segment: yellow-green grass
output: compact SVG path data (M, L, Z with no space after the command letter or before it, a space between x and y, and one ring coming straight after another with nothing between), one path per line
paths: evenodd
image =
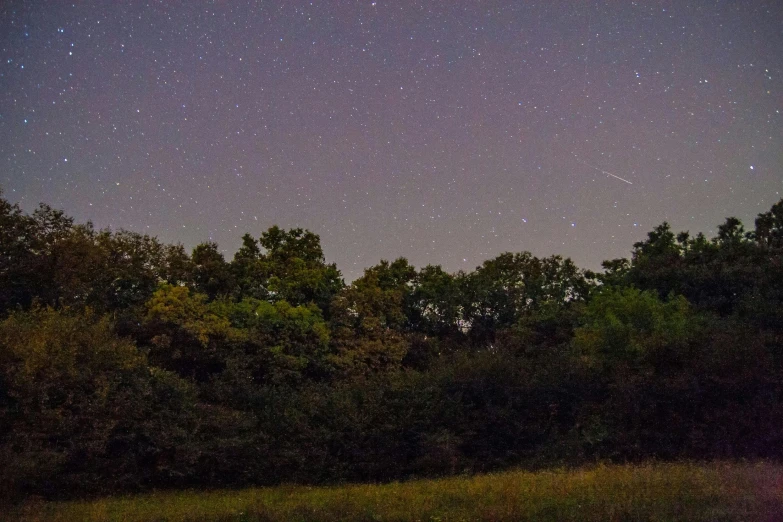
M554 521L578 520L623 521L631 520L764 521L783 520L783 465L770 463L721 463L673 463L634 465L601 465L584 469L531 472L516 471L476 476L373 485L350 485L330 487L287 486L238 490L161 492L136 496L112 497L98 500L57 503L31 503L6 514L11 520L80 522L99 521L145 522L152 521L462 521L475 520L501 521L519 520Z

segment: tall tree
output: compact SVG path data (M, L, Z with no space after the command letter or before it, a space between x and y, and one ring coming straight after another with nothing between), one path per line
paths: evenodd
M116 336L107 318L100 318L88 310L80 312L67 309L35 308L28 312L16 312L0 323L0 458L0 482L22 490L56 495L69 490L103 491L136 486L147 480L169 481L186 470L194 455L190 439L195 427L193 412L195 397L189 385L168 372L148 367L144 356L131 341Z
M309 231L298 228L287 231L275 226L263 233L257 241L247 234L243 238L243 245L235 256L232 266L240 281L240 298L245 296L271 300L284 300L295 306L315 303L328 317L331 298L345 285L335 264L326 264L319 236ZM266 251L261 252L259 245Z
M213 242L206 242L198 245L194 248L191 257L193 265L193 280L197 291L205 294L211 299L221 296L231 295L235 288L234 278L229 265L226 261L217 244Z
M540 259L527 252L517 254L505 253L491 260L485 261L476 271L461 278L463 317L465 326L469 327L470 335L475 345L482 346L493 343L498 330L512 327L523 316L546 304L563 306L570 302L586 299L590 287L584 273L575 266L571 260L556 256Z
M398 369L407 351L407 343L402 333L406 323L405 302L408 286L415 276L415 271L403 257L391 263L383 261L377 266L366 269L364 275L339 293L333 300L331 306L331 316L333 362L344 375L361 375Z

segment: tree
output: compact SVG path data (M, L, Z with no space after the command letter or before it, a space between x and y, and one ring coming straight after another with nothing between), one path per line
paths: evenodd
M212 242L198 244L193 250L191 257L193 265L193 279L196 291L206 294L210 300L220 296L230 295L234 290L234 279L229 265L225 260L216 243Z
M0 482L14 489L58 494L65 490L108 490L121 484L138 483L140 475L154 476L161 470L156 459L149 460L143 473L138 468L139 453L120 451L120 447L140 450L139 442L143 439L146 456L169 454L168 472L185 464L184 454L188 433L186 421L194 396L188 384L165 372L149 369L145 358L131 341L117 337L107 319L96 316L89 309L79 313L68 309L35 308L28 312L16 312L0 323L0 453L4 466L0 467Z
M618 364L639 365L649 361L661 347L677 345L681 346L693 335L692 314L689 303L681 296L662 302L654 293L631 288L606 288L593 297L585 308L581 325L575 332L574 345L579 354L593 366L610 368Z
M146 310L143 325L142 343L150 346L150 357L153 363L187 378L193 378L199 382L205 382L223 370L234 343L242 341L245 337L243 333L231 327L229 320L223 315L218 313L209 305L205 294L193 293L186 287L162 284L145 306Z
M778 249L783 248L783 198L771 207L770 211L759 214L755 221L755 230L752 236L759 244L771 248Z
M460 300L460 290L457 277L444 271L441 266L428 265L420 270L415 279L415 283L409 299L411 329L427 334L442 337L452 337L461 335L460 326L461 315Z
M267 299L271 297L268 287L268 276L263 257L257 240L249 234L245 234L242 238L242 245L235 255L231 265L231 270L237 282L237 293L235 297L239 300L248 297L258 299Z
M635 244L631 261L619 260L604 263L605 273L597 277L604 283L617 286L631 285L644 290L655 290L661 299L673 292L684 296L698 309L713 312L725 317L740 313L750 317L754 316L766 324L783 324L783 317L774 311L783 300L783 286L779 282L783 274L780 261L783 255L777 238L783 222L783 200L774 205L770 211L759 215L756 221L756 230L745 234L743 224L736 218L731 217L718 227L718 235L710 241L702 233L692 237L685 231L675 235L667 223L663 223L650 232L646 240Z
M247 298L237 303L226 300L212 303L209 308L231 321L232 326L242 333L241 341L234 343L234 349L227 355L225 368L214 380L213 393L221 404L232 406L241 404L252 405L260 401L266 387L289 386L295 388L307 381L319 381L327 379L332 373L328 355L330 333L318 307L313 304L295 307L284 301L268 302Z
M571 260L556 256L540 259L527 252L516 254L504 253L494 259L486 261L476 271L461 278L462 303L464 324L469 326L470 337L478 347L493 344L497 331L512 327L523 316L548 303L563 307L570 302L582 300L588 295L590 286L583 272L576 267Z
M152 294L160 280L178 284L189 282L190 262L181 245L163 245L154 237L124 231L114 232L107 230L96 232L90 223L75 225L72 219L60 211L43 204L28 217L18 207L2 200L0 209L0 311L15 307L29 308L34 300L49 306L90 307L100 312L123 312L143 304Z
M343 375L360 375L399 368L407 350L407 344L402 332L406 323L405 300L409 284L415 276L415 271L405 259L401 258L390 264L384 260L377 266L366 269L364 275L339 293L333 300L331 306L331 318L333 361Z
M460 275L455 276L446 272L439 266L428 265L417 273L411 285L407 283L404 295L404 309L406 316L406 337L409 344L409 348L404 362L406 366L426 367L440 355L460 349L465 340L465 334L462 329L462 305L461 288L459 282Z
M165 256L165 248L155 237L122 230L115 232L103 230L96 237L97 244L103 250L104 262L93 276L96 283L97 294L95 298L103 310L111 311L124 310L141 306L150 298L165 274L164 260Z
M266 249L265 263L268 276L268 290L278 299L285 300L294 305L303 305L313 302L328 316L330 312L329 307L332 299L344 286L340 273L335 264L326 264L319 236L309 231L299 228L286 231L275 226L263 233L259 239L260 245Z
M46 205L41 205L32 216L26 215L17 204L12 204L0 196L0 313L4 314L18 306L28 308L36 297L42 297L46 302L51 301L56 292L51 280L52 270L50 255L53 245L67 235L73 224L72 219Z
M640 458L645 456L676 457L690 434L694 411L685 398L692 393L693 376L683 371L693 359L693 341L702 335L703 325L683 296L673 296L666 301L660 300L655 292L628 288L605 288L590 299L585 309L580 327L576 329L573 344L575 353L587 370L589 387L583 391L583 403L574 428L588 453L613 458Z

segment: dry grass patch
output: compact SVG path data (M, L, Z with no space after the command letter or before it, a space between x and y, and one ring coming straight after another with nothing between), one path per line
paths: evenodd
M783 465L769 463L672 463L662 464L599 466L585 469L532 472L509 472L477 476L374 485L350 485L335 487L286 486L228 491L195 491L165 492L136 496L106 498L92 501L30 504L10 514L12 520L71 522L108 521L138 522L177 521L469 521L473 520L504 521L520 520L553 521L583 520L592 521L668 521L685 520L708 521L783 521Z

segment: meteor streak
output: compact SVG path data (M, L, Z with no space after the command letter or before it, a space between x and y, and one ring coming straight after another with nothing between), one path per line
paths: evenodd
M612 173L595 166L591 165L580 160L575 156L576 161L581 164L615 178L628 184L633 184L633 183L616 175Z

